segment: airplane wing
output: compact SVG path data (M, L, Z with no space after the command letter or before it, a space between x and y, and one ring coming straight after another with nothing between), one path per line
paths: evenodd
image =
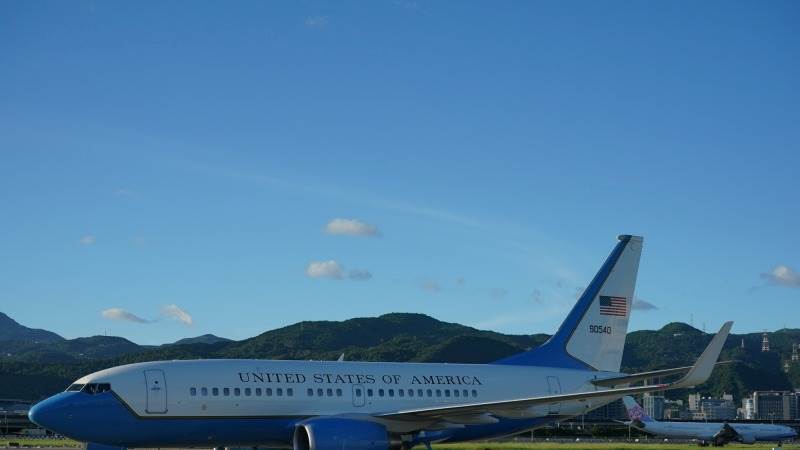
M712 371L733 323L726 322L712 340L695 363L681 379L675 382L666 384L658 384L583 392L525 398L506 400L404 410L376 415L384 419L407 420L422 420L429 419L449 421L454 418L457 423L459 417L472 418L500 410L504 411L520 409L574 400L587 400L597 398L611 398L640 393L689 387L701 384L707 380Z
M674 368L636 373L615 377L592 380L591 383L597 386L608 387L612 387L631 384L640 381L656 378L660 378L687 372L693 367L691 366L686 366L684 367ZM721 361L716 363L715 366L729 364L736 361L731 360L726 361Z

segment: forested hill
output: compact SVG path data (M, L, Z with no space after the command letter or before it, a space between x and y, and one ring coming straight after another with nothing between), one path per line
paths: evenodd
M154 347L140 346L123 338L102 336L46 342L17 339L0 341L0 398L22 398L37 399L61 390L73 380L86 373L125 363L153 360L209 358L241 358L334 360L344 353L346 360L486 363L537 346L547 339L548 335L507 335L440 321L422 314L393 313L374 318L358 318L339 322L327 321L301 322L240 341L233 341L208 335ZM738 398L754 389L787 389L800 385L800 364L795 363L787 375L781 365L791 356L791 343L800 343L800 330L778 330L769 334L773 352L761 353L761 334L730 335L721 359L737 361L716 369L710 381L698 389L708 394L732 393ZM683 323L672 323L656 331L636 331L628 335L622 368L627 372L690 365L712 337Z
M0 341L17 340L22 340L38 342L54 342L63 341L64 338L52 332L44 330L29 328L21 325L5 314L0 311Z

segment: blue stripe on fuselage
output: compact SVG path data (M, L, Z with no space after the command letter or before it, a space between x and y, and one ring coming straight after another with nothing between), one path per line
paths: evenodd
M208 446L285 446L291 442L295 424L299 419L295 417L279 418L242 417L232 418L195 418L137 417L111 392L94 395L78 392L65 392L49 398L31 408L29 415L31 420L43 427L80 441L127 447Z
M82 442L93 442L122 447L183 447L252 446L285 447L291 445L295 424L307 417L213 417L174 418L162 416L138 417L112 392L91 395L81 392L63 392L38 403L28 412L31 420L43 427ZM505 419L495 424L473 425L463 428L427 432L427 438L434 441L464 441L512 434L552 423L556 418L538 418L534 419Z

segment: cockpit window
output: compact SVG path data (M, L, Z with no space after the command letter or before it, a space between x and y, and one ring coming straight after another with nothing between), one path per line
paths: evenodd
M85 385L72 385L74 386L82 386L82 389L73 389L75 390L79 390L90 395L95 395L112 390L109 383L90 383ZM71 390L72 386L68 389Z
M71 384L66 390L66 391L71 392L81 391L81 390L84 386L84 384Z

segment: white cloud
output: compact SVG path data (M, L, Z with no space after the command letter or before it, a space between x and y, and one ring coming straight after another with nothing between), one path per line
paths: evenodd
M800 287L800 274L789 267L784 265L778 265L769 273L761 274L762 278L766 278L769 282L788 287Z
M312 261L307 267L305 272L308 277L313 278L326 278L338 280L348 279L355 281L366 281L372 278L372 273L365 269L353 269L348 272L342 264L334 260L326 261Z
M656 305L643 299L636 297L632 303L632 310L639 310L643 311L650 310L655 310L660 309Z
M348 278L355 281L366 281L372 278L372 274L367 270L353 269L348 274Z
M306 276L313 278L325 278L342 279L344 276L344 271L342 266L335 260L329 260L327 261L313 261L306 267Z
M379 232L376 226L362 222L356 219L352 219L334 218L325 225L325 232L329 234L336 235L372 236L377 236Z
M317 15L318 16L311 16L306 18L304 23L306 27L311 28L318 28L318 29L326 27L328 23L328 19L326 17Z
M93 245L96 241L96 237L93 235L86 235L82 237L81 236L80 241L79 241L81 245Z
M153 322L152 321L144 319L138 316L123 309L119 308L111 308L105 310L101 313L104 318L111 320L115 320L126 321L143 324L149 323Z
M442 289L441 285L436 281L432 280L426 280L421 283L420 287L427 292L436 293L440 292Z
M184 310L174 304L163 306L162 310L162 314L186 325L193 325L193 318Z

